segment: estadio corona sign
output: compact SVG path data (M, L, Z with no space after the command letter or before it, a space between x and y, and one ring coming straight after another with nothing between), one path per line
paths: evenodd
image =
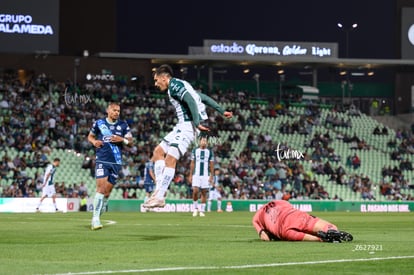
M338 47L337 43L298 42L282 42L260 41L250 41L228 40L204 40L204 55L217 55L256 56L254 57L263 56L279 56L296 58L294 57L328 58L334 58L338 57L337 49Z

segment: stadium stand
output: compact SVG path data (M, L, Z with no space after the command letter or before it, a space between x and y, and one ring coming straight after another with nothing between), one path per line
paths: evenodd
M224 107L233 111L235 116L229 123L212 112L209 116L214 130L211 134L210 142L216 154L216 166L221 169L220 179L223 198L232 199L267 199L282 198L286 199L351 200L413 200L414 192L414 137L413 129L394 129L353 108L343 110L337 106L321 105L310 102L276 102L250 98L248 93L229 90L211 93ZM139 88L120 85L96 83L72 91L70 83L57 83L43 75L34 78L24 83L17 81L15 75L6 73L1 77L0 92L0 146L1 172L0 193L2 197L22 197L39 196L39 185L45 164L56 156L62 160L55 181L60 196L75 197L86 190L91 194L95 188L94 169L94 150L85 140L94 118L103 117L107 101L115 100L122 103L122 115L131 126L136 142L134 147L125 152L125 169L130 174L121 176L111 198L118 199L138 198L143 199L145 195L141 178L144 163L151 155L152 149L175 122L174 111L164 96L156 93L150 88ZM184 158L178 163L176 177L170 187L167 199L191 198L191 188L187 181L189 158ZM50 129L48 122L50 118L56 119L56 129ZM80 101L75 95L87 95L88 101Z

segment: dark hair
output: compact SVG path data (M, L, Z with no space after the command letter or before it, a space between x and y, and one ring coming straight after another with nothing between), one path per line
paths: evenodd
M173 77L173 71L170 65L164 64L160 66L155 70L154 74L157 75L163 74L167 74L172 77Z
M111 102L113 101L109 102L107 106L108 106L108 107L113 105L120 106L120 103L116 102Z
M60 162L60 159L59 158L55 158L54 161L55 162L56 161Z
M204 138L208 140L209 138L209 134L206 132L201 132L198 137L200 140Z

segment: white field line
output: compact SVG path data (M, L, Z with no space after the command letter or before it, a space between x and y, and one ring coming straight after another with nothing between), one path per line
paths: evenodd
M154 268L141 269L119 270L95 271L84 272L80 272L72 273L74 272L53 274L54 275L81 275L104 274L129 273L156 272L180 271L197 270L203 270L238 269L256 268L267 267L289 266L302 265L306 265L325 264L336 263L359 262L377 261L388 260L393 260L414 258L414 254L410 256L393 256L385 257L369 258L347 259L328 260L318 261L296 262L277 263L261 264L248 265L230 266L212 266L178 267Z

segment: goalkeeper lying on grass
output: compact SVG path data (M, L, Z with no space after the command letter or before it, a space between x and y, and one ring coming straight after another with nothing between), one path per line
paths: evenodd
M256 212L253 218L253 224L260 238L264 241L280 240L287 241L312 241L335 242L348 242L353 240L353 236L346 232L338 230L338 227L326 221L308 214L308 213L295 209L289 202L282 200L275 200L266 204Z

